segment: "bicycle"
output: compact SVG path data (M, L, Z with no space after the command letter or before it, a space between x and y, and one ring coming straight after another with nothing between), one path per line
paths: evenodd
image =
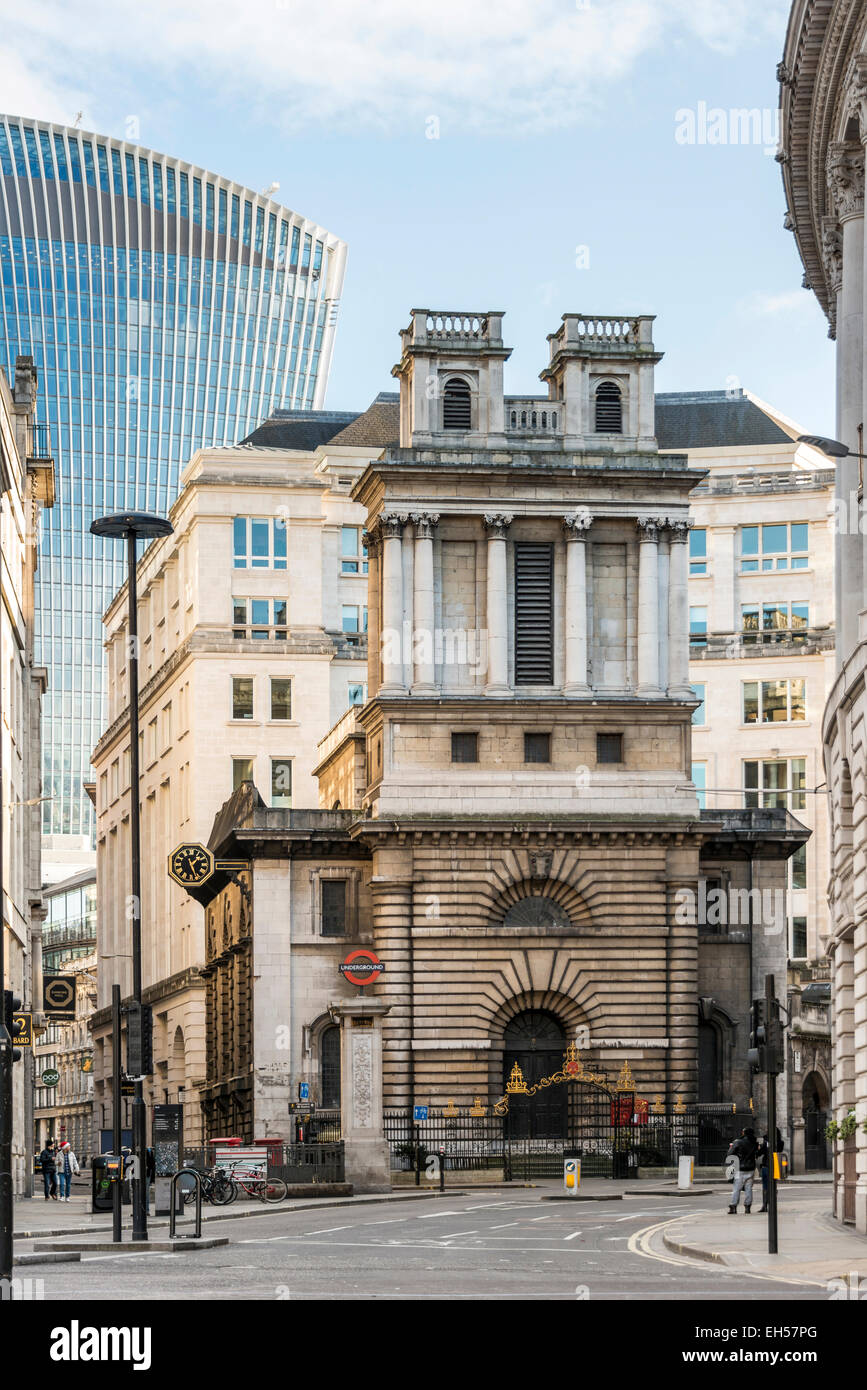
M190 1168L185 1172L198 1174L201 1184L203 1201L216 1205L227 1205L236 1199L238 1191L237 1186L231 1177L223 1169L205 1170ZM195 1201L195 1186L186 1187L182 1182L181 1186L183 1203L190 1204Z
M283 1179L269 1175L262 1175L242 1174L233 1170L231 1176L236 1188L266 1203L279 1203L287 1197L288 1193L287 1185Z

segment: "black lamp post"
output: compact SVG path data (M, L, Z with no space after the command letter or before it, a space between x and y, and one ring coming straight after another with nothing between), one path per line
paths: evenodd
M866 457L863 453L852 451L842 442L821 436L813 435L803 435L798 437L797 442L812 446L832 458L841 458L852 457L862 459Z
M133 1000L141 1010L142 997L139 746L137 596L136 569L138 538L149 539L173 534L171 523L162 517L136 512L126 512L93 520L90 530L95 535L115 539L125 539L127 543L128 613L128 696L129 700L131 875ZM142 1078L136 1079L132 1113L133 1154L136 1160L132 1189L133 1242L147 1240L146 1121ZM113 1103L120 1103L116 1095Z

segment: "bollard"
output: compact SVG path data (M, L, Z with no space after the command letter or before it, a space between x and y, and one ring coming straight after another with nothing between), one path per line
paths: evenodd
M580 1188L581 1172L581 1163L579 1158L572 1154L564 1154L564 1188L568 1196L577 1197Z
M688 1189L692 1187L694 1178L694 1156L680 1155L678 1161L678 1189Z
M440 1146L439 1151L439 1161L440 1191L445 1192L445 1159L446 1151L444 1146Z
M202 1183L200 1174L194 1169L189 1168L176 1171L171 1180L170 1195L170 1239L176 1239L177 1209L177 1182L182 1177L194 1177L196 1185L195 1220L195 1229L193 1233L186 1232L180 1233L181 1238L200 1238L202 1222Z

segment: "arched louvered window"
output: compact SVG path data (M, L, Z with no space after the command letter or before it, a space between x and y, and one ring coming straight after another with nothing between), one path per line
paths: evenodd
M595 396L595 433L622 433L622 394L619 386L611 382L602 382L597 388Z
M443 392L443 428L447 430L471 430L471 392L467 382L459 378L449 378L446 383Z

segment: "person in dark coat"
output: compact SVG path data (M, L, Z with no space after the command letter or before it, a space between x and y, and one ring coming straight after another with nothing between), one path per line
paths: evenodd
M727 1157L735 1160L732 1191L728 1213L736 1215L741 1189L744 1193L744 1210L747 1215L751 1212L753 1183L758 1147L754 1130L746 1127L738 1138L731 1145Z
M49 1139L39 1156L40 1167L43 1179L45 1200L49 1200L49 1196L57 1201L56 1154L53 1141Z

